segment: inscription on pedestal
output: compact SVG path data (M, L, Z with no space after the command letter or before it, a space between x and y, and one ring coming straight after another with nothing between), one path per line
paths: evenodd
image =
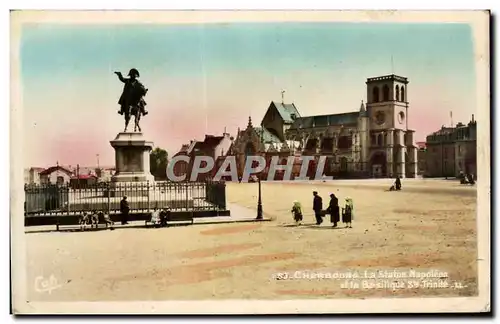
M143 164L142 162L144 153L142 149L132 148L124 148L122 152L123 152L123 166L122 170L126 172L140 172L144 171L143 168Z
M111 143L111 144L115 150L115 159L116 172L112 179L115 182L127 182L150 181L154 181L154 177L151 175L149 165L149 155L153 146L153 142L146 141L143 137L142 133L119 133L115 139Z

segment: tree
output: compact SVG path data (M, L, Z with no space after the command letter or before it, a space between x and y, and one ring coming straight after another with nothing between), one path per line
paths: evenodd
M168 162L168 152L165 150L157 147L150 153L150 171L153 176L157 179L163 180L167 178L166 171L167 166Z

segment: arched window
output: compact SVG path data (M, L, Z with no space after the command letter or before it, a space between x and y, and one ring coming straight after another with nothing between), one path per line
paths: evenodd
M309 139L306 144L305 151L315 151L316 149L318 140L316 139Z
M350 149L352 145L352 138L349 136L340 136L338 140L338 141L337 145L338 149Z
M376 145L376 139L375 135L371 135L371 145Z
M321 142L321 146L320 150L323 152L331 152L333 148L333 138L327 137L329 138L324 138Z
M397 84L395 89L396 93L396 101L399 101L400 99L400 90L398 85Z
M373 102L379 102L379 89L378 87L374 87L372 93L373 98L372 99Z
M405 95L405 90L403 86L401 86L401 91L400 89L401 93L401 100L402 102L406 102Z
M384 85L383 90L383 101L389 101L389 87L386 85Z
M382 146L382 136L383 135L379 134L377 136L377 144L378 146Z

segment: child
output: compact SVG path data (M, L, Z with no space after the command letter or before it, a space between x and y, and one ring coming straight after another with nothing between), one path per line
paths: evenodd
M154 207L154 209L151 215L151 222L155 227L159 227L161 225L160 216L160 211L156 208L158 207Z
M350 197L346 197L345 200L345 205L342 209L342 222L345 223L346 223L346 228L352 228L353 210L353 202L351 198Z
M301 205L300 202L296 201L294 201L293 204L292 210L291 210L294 216L294 221L295 221L297 225L301 225L301 224L303 217L301 209Z
M110 230L113 230L113 227L114 223L112 219L111 219L109 213L99 212L99 216L103 218L105 224L107 229L108 225L110 226Z
M164 209L160 212L160 226L162 227L167 226L167 223L170 219L171 211L169 207L168 207Z

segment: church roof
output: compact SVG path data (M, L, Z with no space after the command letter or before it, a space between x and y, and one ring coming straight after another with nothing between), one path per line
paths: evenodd
M273 101L272 103L277 109L281 117L285 123L293 123L295 119L300 117L300 115L297 109L293 103L289 104L279 103L281 102L275 102ZM295 118L292 116L294 114Z
M281 141L278 137L273 134L268 130L264 127L254 127L254 129L257 133L264 143L280 143Z
M340 125L349 125L357 123L357 119L361 113L357 112L350 112L348 113L335 114L327 115L322 115L303 117L297 118L292 125L291 129L307 128L320 127L324 127Z

